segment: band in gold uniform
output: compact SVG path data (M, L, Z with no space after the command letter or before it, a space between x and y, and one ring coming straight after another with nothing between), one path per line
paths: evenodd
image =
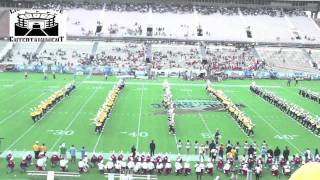
M109 93L109 94L101 108L99 110L95 119L95 124L96 124L95 128L95 132L99 133L100 134L105 124L105 123L110 116L112 110L115 104L115 102L121 90L124 88L125 84L123 79L120 79L118 82Z
M223 104L226 109L237 122L241 128L245 131L248 136L250 136L254 134L253 127L254 129L254 125L249 117L245 116L243 112L226 96L224 95L222 91L218 90L214 90L211 85L211 81L207 81L207 85L206 88L207 92L210 96L214 96Z
M63 88L57 91L50 96L50 97L43 101L35 108L33 110L31 113L31 117L34 123L41 119L52 107L62 100L65 96L69 96L72 91L76 88L75 85L74 81L70 82L72 83L69 83Z

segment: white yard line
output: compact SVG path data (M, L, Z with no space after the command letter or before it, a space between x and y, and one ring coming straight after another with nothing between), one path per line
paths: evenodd
M102 132L100 132L100 133L97 140L95 145L93 149L93 152L96 152L96 149L100 141L101 135L102 137ZM106 123L107 125L108 120Z
M19 113L27 106L31 104L35 101L40 97L44 95L46 93L43 93L41 94L32 100L30 101L26 104L14 112L8 116L4 118L0 121L0 125L2 124L9 119L18 113Z
M209 133L212 140L214 140L214 136L212 132L208 126L208 125L200 112L198 112L199 117L200 117L202 122L206 128L208 133Z
M91 95L82 105L75 116L74 117L69 123L67 127L63 130L65 131L69 129L82 112L85 107L94 96L96 93L98 89L95 89L95 90ZM62 133L59 137L51 147L49 151L52 151L56 146L62 138L63 136L63 135Z
M202 122L210 136L212 140L214 140L214 136L212 132L208 126L208 125L205 120L201 113L199 112L198 111L198 116L199 116ZM191 95L190 92L187 92L187 93L190 99L191 98L193 97Z
M139 144L140 130L141 122L142 108L143 102L144 88L144 84L141 89L140 104L140 108L138 122L137 136L136 145L136 149L138 152Z

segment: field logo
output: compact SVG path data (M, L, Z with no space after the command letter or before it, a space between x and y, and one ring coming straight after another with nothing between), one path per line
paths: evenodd
M65 16L61 10L10 10L10 41L13 42L62 42L66 40L65 20Z
M193 110L207 110L211 109L217 111L224 109L223 104L216 100L177 100L173 102L175 103L174 104L176 109Z
M225 111L225 109L222 103L217 100L197 99L184 99L182 100L176 100L174 101L174 105L176 109L176 113L180 114L183 113L191 113L207 111ZM160 104L150 104L156 109L162 109L164 105ZM154 114L161 114L166 113L161 111L162 112L157 112Z

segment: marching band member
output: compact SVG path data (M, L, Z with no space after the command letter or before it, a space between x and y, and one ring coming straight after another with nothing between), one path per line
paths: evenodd
M223 170L224 166L224 160L223 162L222 157L219 157L219 159L217 163L217 167L219 170Z
M211 159L208 159L208 162L206 166L206 170L207 174L212 175L213 175L213 168L214 166Z
M248 171L248 166L247 162L243 161L245 162L242 162L240 167L241 173L243 176L246 176Z
M68 160L64 158L61 158L60 163L60 167L62 172L64 172L68 171Z
M223 170L224 174L229 175L231 166L229 162L228 162L223 166Z
M202 168L199 161L195 164L194 168L195 166L196 177L197 175L197 180L201 180L203 172Z
M10 151L9 151L6 157L6 161L9 162L13 156L12 152Z
M39 156L38 160L37 158L36 166L39 171L45 171L46 169L46 157L44 156Z
M26 157L26 160L28 164L28 166L30 166L32 162L32 156L29 152Z
M121 165L121 173L125 173L126 169L127 169L127 165L126 161L122 160L120 161Z
M8 172L7 170L8 173L12 173L14 169L15 165L14 159L12 155L9 160L7 162L7 168Z
M133 173L134 166L135 166L134 162L132 158L129 158L127 165L128 167L128 173L131 174Z
M147 162L148 168L148 172L149 174L153 174L153 173L155 166L153 162L149 160Z
M184 162L184 167L183 168L185 176L192 174L191 173L191 166L188 160Z
M158 175L161 175L162 172L164 167L163 168L163 164L161 160L159 160L156 165L156 167Z
M116 173L120 173L121 171L121 161L117 161L115 164L115 171Z
M99 161L98 162L98 158L95 153L93 153L91 159L90 160L92 167L95 167Z
M53 167L57 166L58 163L60 159L57 153L58 152L53 152L50 159L51 163L51 167Z
M135 163L134 170L133 168L134 173L140 173L142 166L142 164L140 160L139 160Z
M108 162L106 164L104 168L106 169L109 174L113 169L114 165L112 161L112 158L110 158Z
M291 168L289 162L287 162L286 165L283 166L283 174L288 177L292 176L291 175Z
M21 172L26 172L28 165L28 163L25 156L23 156L21 161L20 164Z
M104 165L103 160L100 160L98 164L97 163L100 174L104 174Z
M172 167L170 159L168 159L165 165L165 171L166 175L170 174L172 170Z
M271 171L272 175L278 177L279 175L278 163L277 165L276 163L271 166Z
M78 163L78 167L79 173L84 173L85 171L85 164L83 160L84 159L80 159Z

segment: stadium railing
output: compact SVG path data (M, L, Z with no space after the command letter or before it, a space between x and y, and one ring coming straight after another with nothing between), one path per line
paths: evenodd
M146 175L130 174L119 174L109 173L105 173L105 177L109 178L107 179L110 180L117 179L121 179L138 180L156 180L158 179L156 175Z
M77 172L62 172L46 171L27 171L27 175L32 176L46 176L47 178L47 180L54 180L54 177L69 177L71 178L80 177L80 174Z

